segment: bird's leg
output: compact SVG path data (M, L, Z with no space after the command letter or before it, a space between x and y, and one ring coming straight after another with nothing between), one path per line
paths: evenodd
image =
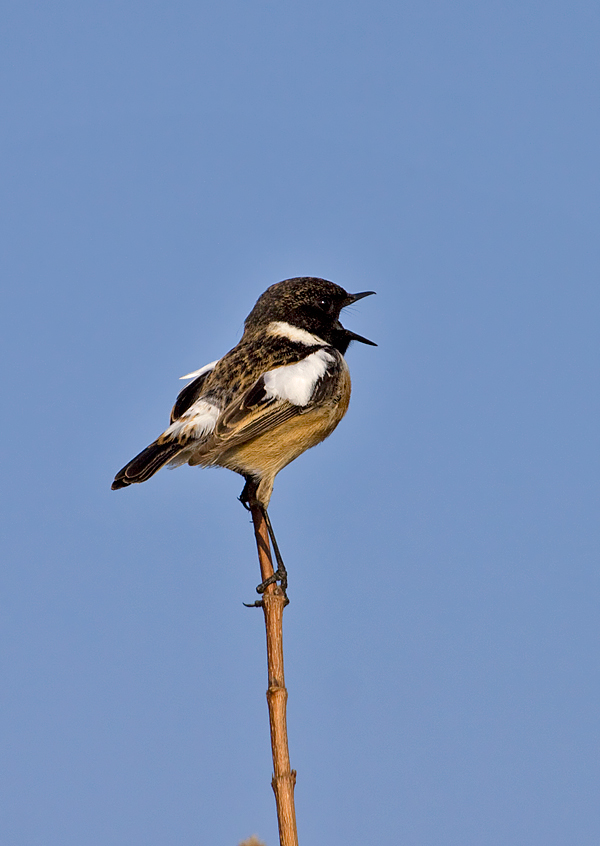
M285 598L285 605L289 603L286 590L288 582L287 573L277 542L274 532L266 507L258 501L256 495L258 484L252 477L246 477L246 482L244 488L239 498L240 501L245 508L250 511L254 508L258 508L262 515L272 544L277 566L277 570L260 584L256 589L259 594L263 594L266 588L270 585L279 582Z
M279 581L282 589L287 601L287 588L288 582L287 571L283 561L266 507L260 506L266 524L268 533L272 544L277 564L277 569L271 577L257 587L257 591L262 593L267 585L274 582Z

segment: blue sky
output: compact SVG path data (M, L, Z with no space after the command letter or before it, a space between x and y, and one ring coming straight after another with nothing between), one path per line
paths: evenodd
M2 619L3 840L12 846L235 845L253 832L275 845L262 614L245 609L259 577L249 519L237 501L242 481L231 472L182 468L125 491L110 492L113 474L163 429L183 374L217 358L237 343L246 315L267 285L295 275L323 275L351 291L378 291L346 312L344 324L379 343L347 352L354 385L350 412L331 438L280 474L270 511L291 577L285 624L290 739L300 843L476 846L596 844L600 835L598 720L598 315L599 133L598 92L600 9L590 2L232 2L24 2L4 4L2 45L1 206L3 286L4 436Z

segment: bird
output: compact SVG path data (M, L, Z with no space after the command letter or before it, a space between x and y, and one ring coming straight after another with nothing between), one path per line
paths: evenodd
M343 327L339 320L342 309L376 292L370 291L352 294L333 282L317 277L294 277L271 285L259 298L244 323L244 331L238 344L221 358L181 378L191 380L178 395L170 415L170 424L161 435L117 473L111 487L115 490L146 481L164 466L194 465L224 467L240 474L246 482L239 498L247 508L258 507L263 514L278 565L274 575L258 586L257 591L263 593L267 585L279 581L287 600L287 574L267 511L276 474L305 451L330 435L347 412L351 390L349 370L344 357L352 340L375 347L376 343Z

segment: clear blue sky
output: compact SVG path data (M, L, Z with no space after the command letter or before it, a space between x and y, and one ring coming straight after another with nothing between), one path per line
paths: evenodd
M600 7L593 2L420 2L78 1L45 3L9 0L3 7L1 166L4 404L2 615L2 842L10 846L233 846L253 832L275 846L262 614L245 609L259 577L249 519L236 499L242 480L228 471L164 470L145 485L111 493L113 474L163 429L182 375L222 355L237 342L246 315L267 285L295 275L322 275L353 291L378 291L347 314L344 323L380 344L348 351L354 387L349 414L332 437L279 475L270 509L291 577L285 623L290 739L301 844L403 846L596 846L600 839L598 698L599 512L598 396Z

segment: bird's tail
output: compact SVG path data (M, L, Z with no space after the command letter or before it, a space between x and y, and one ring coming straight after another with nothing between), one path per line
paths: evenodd
M118 472L112 484L112 490L116 490L130 485L134 483L140 483L146 481L168 462L173 460L183 448L181 444L174 442L161 443L155 441L134 458L122 469Z

